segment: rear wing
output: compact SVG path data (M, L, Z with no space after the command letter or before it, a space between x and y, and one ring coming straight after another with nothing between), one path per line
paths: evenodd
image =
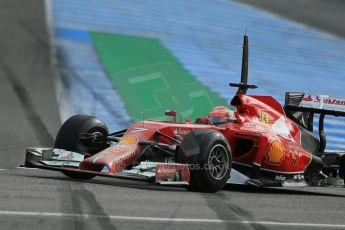
M304 93L294 92L287 92L285 98L285 108L289 110L302 111L311 112L319 114L331 115L336 116L345 116L345 97L344 99L337 97L333 97L325 95L313 95Z
M320 114L319 121L319 131L320 147L319 151L322 152L326 149L326 137L324 131L324 119L326 115L338 116L345 117L345 99L337 97L333 97L325 95L313 95L305 93L297 92L286 92L285 99L285 104L284 108L288 116L302 125L311 132L313 132L313 126L314 114Z

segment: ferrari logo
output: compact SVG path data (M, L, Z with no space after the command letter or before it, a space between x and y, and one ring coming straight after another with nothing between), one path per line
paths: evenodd
M261 112L261 122L266 125L270 124L269 123L269 117L268 113L264 112Z

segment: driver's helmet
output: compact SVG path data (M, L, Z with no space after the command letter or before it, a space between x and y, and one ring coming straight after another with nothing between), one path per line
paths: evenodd
M235 111L228 108L229 107L221 106L216 106L218 107L214 107L212 111L208 114L208 117L211 123L215 125L223 124L226 123L227 118L230 118L230 120L234 120L235 118Z

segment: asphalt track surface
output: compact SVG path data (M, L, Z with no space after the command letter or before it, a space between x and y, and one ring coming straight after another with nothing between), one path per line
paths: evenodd
M51 145L60 123L53 84L54 76L49 59L50 53L47 30L44 21L44 7L41 1L35 0L27 1L0 1L0 75L1 81L0 90L1 120L0 158L0 229L159 229L336 229L345 229L344 211L345 207L345 189L341 187L325 188L296 187L263 189L251 189L231 186L215 194L208 194L189 192L183 188L169 187L161 187L140 182L124 181L107 178L97 178L87 181L71 180L57 172L51 172L35 169L15 168L23 162L25 147L36 145Z
M48 146L52 144L58 128L60 125L60 121L53 83L54 77L50 63L50 52L48 36L44 14L44 6L41 1L32 0L26 1L0 1L0 107L0 128L1 132L0 145L0 168L12 168L19 165L18 160L23 160L23 149L26 146L35 146L39 145Z

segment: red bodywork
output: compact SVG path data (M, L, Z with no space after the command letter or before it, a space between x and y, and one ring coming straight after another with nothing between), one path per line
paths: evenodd
M104 166L108 166L110 174L115 174L122 171L127 166L132 164L141 154L145 146L138 144L141 141L146 141L155 140L156 131L158 130L162 133L171 137L178 137L182 140L190 131L198 129L215 129L224 135L227 139L230 145L232 153L233 167L245 174L251 170L248 169L254 165L259 166L262 171L274 174L273 178L277 180L283 180L280 175L296 175L303 174L306 168L310 163L312 158L311 154L303 149L301 145L301 132L295 123L286 117L285 113L281 105L273 98L269 96L253 96L237 93L230 104L238 109L234 114L235 118L224 124L217 125L207 124L201 124L186 122L182 123L178 122L150 121L139 122L128 128L121 140L117 145L108 148L82 161L79 169L86 170L100 171ZM179 145L167 137L161 136L159 141ZM206 116L198 119L202 121L208 120Z

